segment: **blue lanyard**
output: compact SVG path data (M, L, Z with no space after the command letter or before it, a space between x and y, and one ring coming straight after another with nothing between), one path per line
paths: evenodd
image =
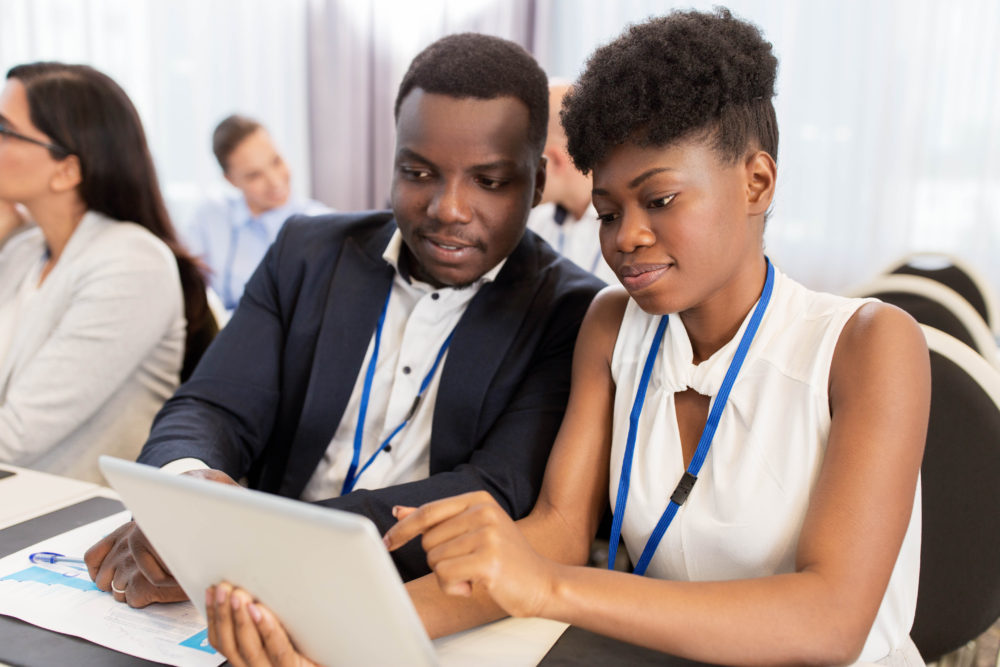
M774 268L767 259L766 279L761 295L728 369L718 394L713 404L695 452L687 469L674 491L666 508L651 534L640 557L633 570L639 576L644 574L655 551L680 506L684 503L693 487L710 447L728 397L771 298L774 279ZM665 314L661 319L654 336L650 350L647 356L629 419L629 428L619 481L611 530L608 568L613 569L620 540L622 524L627 500L637 427L652 370L669 317Z
M358 471L366 416L380 345L380 340L392 291L391 285L377 324L373 352L366 371L357 424L354 436L352 461L343 484L341 496L352 491L358 479L382 451L386 449L390 442L406 425L416 412L421 400L452 340L454 328L449 334L440 348L431 368L423 379L413 403L404 419L380 445Z

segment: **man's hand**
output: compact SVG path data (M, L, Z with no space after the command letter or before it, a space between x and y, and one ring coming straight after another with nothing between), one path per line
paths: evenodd
M111 592L115 599L138 609L155 602L161 603L183 601L187 597L136 523L132 521L123 525L88 549L84 557L90 576L100 590ZM236 485L232 478L218 470L207 469L193 471L183 474L215 482Z
M128 603L131 607L140 608L155 602L173 602L187 600L186 595L160 560L152 546L135 522L131 521L123 525L88 549L84 557L90 576L100 590L111 592L116 601Z

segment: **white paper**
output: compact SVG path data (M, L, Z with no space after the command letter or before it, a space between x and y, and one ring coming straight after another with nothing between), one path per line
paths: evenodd
M134 609L114 600L111 594L98 590L88 576L85 566L65 563L37 564L30 562L29 555L34 552L49 551L80 558L91 545L129 519L129 512L122 512L67 532L0 559L0 614L12 616L32 624L61 633L77 636L101 645L148 660L184 667L215 667L226 660L208 644L206 624L190 602L151 605L143 609Z

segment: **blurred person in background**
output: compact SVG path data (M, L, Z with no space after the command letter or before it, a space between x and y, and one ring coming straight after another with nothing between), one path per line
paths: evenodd
M609 284L617 284L617 277L602 257L599 238L600 223L591 201L592 177L578 170L572 161L567 149L567 136L560 121L560 109L564 97L571 87L568 83L554 82L550 84L548 135L543 155L547 158L547 180L541 203L533 209L529 218L528 227L544 239L561 254Z
M88 66L36 62L10 69L0 95L0 461L93 481L102 481L95 462L100 453L134 459L147 435L155 414L196 362L216 330L206 303L206 286L202 268L179 243L166 211L140 119L128 96L111 78Z
M275 146L267 130L257 121L241 115L231 115L219 123L213 134L213 150L226 179L237 191L209 198L196 211L183 233L193 253L201 257L212 270L211 285L228 312L234 309L243 293L245 284L276 237L285 220L296 213L312 215L329 212L329 208L317 201L295 198L291 195L289 166Z

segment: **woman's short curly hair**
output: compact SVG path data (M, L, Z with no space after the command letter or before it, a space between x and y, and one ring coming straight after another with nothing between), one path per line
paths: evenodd
M772 101L778 61L757 27L734 17L727 9L718 9L713 13L692 11L676 12L630 27L618 39L598 49L589 59L585 70L563 102L561 119L567 135L569 152L576 166L586 173L618 145L629 142L642 146L665 146L677 140L704 134L723 158L734 163L752 149L761 149L777 157L778 129Z

